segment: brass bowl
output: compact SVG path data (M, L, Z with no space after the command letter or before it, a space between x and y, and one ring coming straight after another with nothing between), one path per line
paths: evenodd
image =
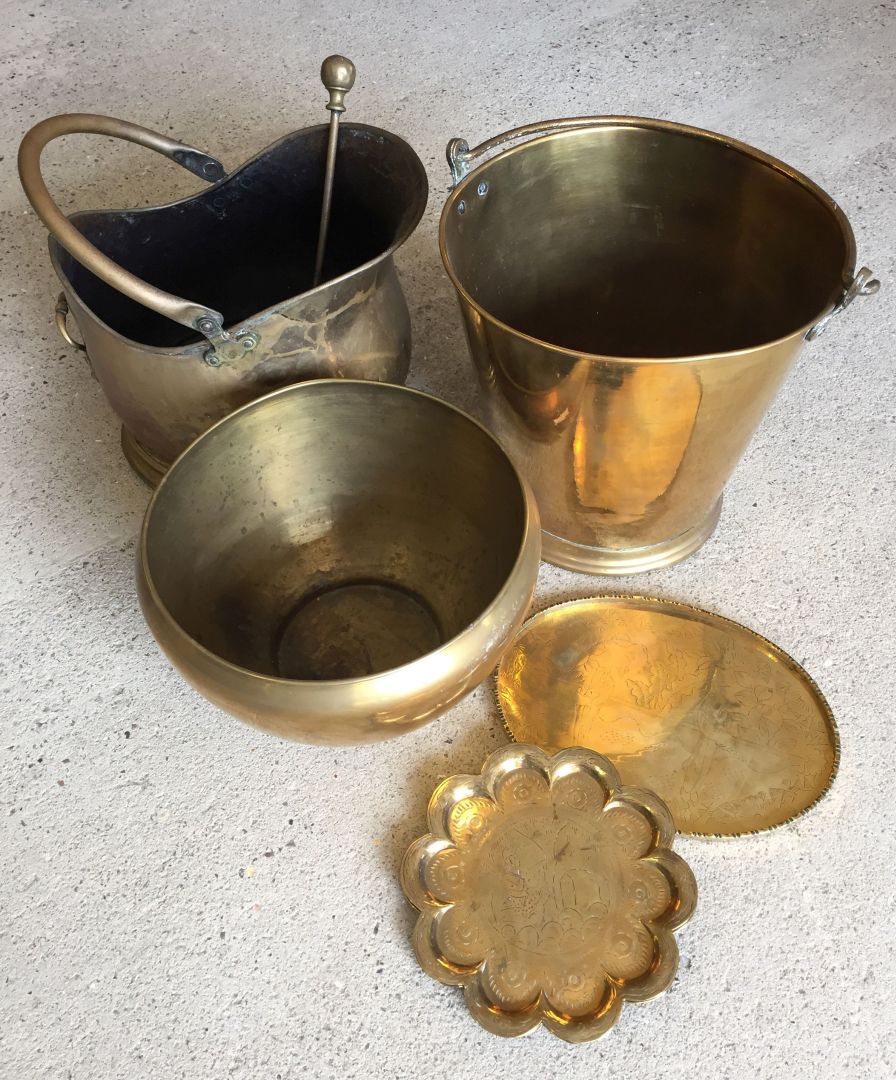
M151 499L142 529L138 559L138 589L145 617L162 650L193 686L221 708L271 733L305 742L346 744L375 741L410 731L448 708L486 677L521 624L531 599L540 558L539 521L530 491L494 438L474 420L442 401L406 387L352 380L321 380L287 387L245 406L207 431L178 458Z

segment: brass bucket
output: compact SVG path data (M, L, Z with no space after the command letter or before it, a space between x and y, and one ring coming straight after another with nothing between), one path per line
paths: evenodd
M655 569L684 559L706 541L718 521L723 488L801 347L857 296L874 292L879 284L865 267L856 273L854 239L848 221L834 201L805 176L756 149L711 132L662 121L628 117L594 117L552 121L506 132L470 150L462 140L451 140L447 153L455 185L444 207L440 227L441 256L456 289L493 429L535 491L542 518L544 558L568 569L601 574L621 574Z
M126 456L137 472L155 484L177 455L212 424L240 406L278 387L310 379L334 376L403 383L410 360L410 320L392 256L417 225L427 202L427 180L420 159L402 139L378 128L352 123L341 124L331 220L322 284L312 287L321 205L328 129L325 124L289 134L228 175L220 162L199 150L123 120L89 114L55 116L38 124L24 137L19 154L20 177L29 201L50 232L50 255L64 289L56 305L56 324L65 340L86 352L93 372L123 425L122 442ZM162 153L212 185L191 197L160 207L78 213L68 219L55 205L40 175L40 154L49 141L75 132L101 134L128 140ZM66 325L71 316L83 341L77 342Z

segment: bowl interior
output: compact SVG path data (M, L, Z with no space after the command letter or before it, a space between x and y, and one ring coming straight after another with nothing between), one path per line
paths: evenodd
M302 680L355 678L395 668L434 650L470 625L496 597L516 564L526 527L526 503L520 480L500 447L484 430L457 410L426 395L390 385L332 380L287 388L244 408L203 436L171 469L150 507L143 539L146 573L163 606L186 633L223 659L262 674Z
M552 136L499 155L460 184L443 220L443 243L448 267L479 306L515 330L570 350L611 356L651 358L712 354L753 347L790 335L818 318L841 292L853 245L847 224L823 195L759 156L704 136L666 128L619 123Z

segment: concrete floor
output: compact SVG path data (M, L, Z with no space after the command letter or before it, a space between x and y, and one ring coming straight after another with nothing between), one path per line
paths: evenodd
M198 1078L563 1076L882 1078L894 1075L894 875L896 803L892 795L894 648L894 193L896 12L892 3L702 3L563 2L300 4L156 0L151 4L2 0L2 318L0 599L3 817L0 1076ZM432 191L425 219L398 259L416 330L412 383L475 410L475 392L452 290L439 264L435 226L448 183L442 148L450 135L477 141L516 124L566 114L620 112L665 117L726 132L768 150L808 173L838 198L855 228L859 258L884 281L879 297L859 303L804 353L731 483L719 532L690 562L648 577L602 582L543 567L538 602L632 589L696 603L749 624L785 647L817 678L840 723L844 765L830 798L800 822L768 836L726 843L679 841L701 884L699 913L680 935L682 970L668 995L626 1011L616 1030L596 1045L572 1050L542 1031L510 1043L480 1031L457 995L420 974L407 942L413 919L396 882L401 852L422 829L427 795L444 774L473 770L505 737L484 688L432 725L392 743L364 749L316 749L276 741L225 717L184 685L157 651L139 613L133 585L134 539L148 495L119 455L117 424L80 357L60 344L51 321L57 286L47 258L44 231L24 201L12 168L18 139L33 122L59 111L104 111L181 136L235 164L285 132L323 119L320 58L337 49L353 57L360 71L349 114L407 136L428 168ZM85 139L49 151L48 181L65 208L155 203L193 189L186 174L143 150Z

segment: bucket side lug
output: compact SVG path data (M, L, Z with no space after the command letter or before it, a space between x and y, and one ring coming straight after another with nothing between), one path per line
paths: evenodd
M452 138L448 143L446 149L446 155L452 179L452 187L457 185L470 172L472 156L467 141L461 138Z
M852 282L832 309L807 331L805 338L808 342L814 340L823 333L832 319L844 310L859 296L866 296L873 295L880 290L880 281L873 277L873 273L868 267L862 267L853 278Z

